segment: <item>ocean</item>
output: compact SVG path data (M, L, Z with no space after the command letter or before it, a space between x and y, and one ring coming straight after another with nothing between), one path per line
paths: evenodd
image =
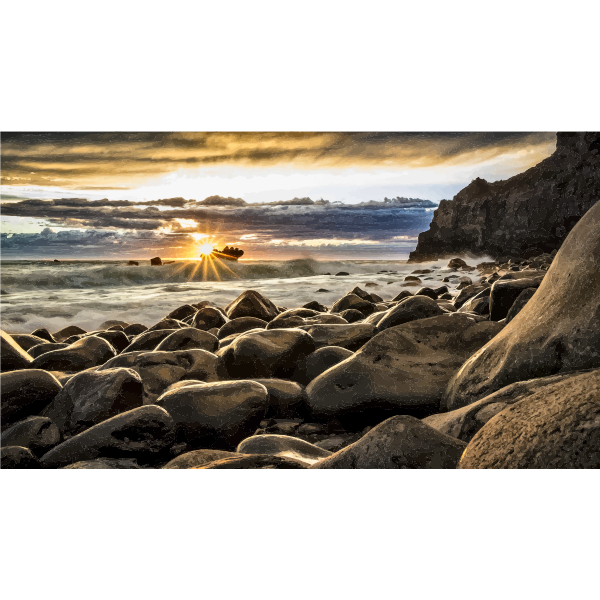
M226 267L219 267L217 275L209 268L206 273L197 261L179 261L161 266L150 266L147 260L137 266L128 266L126 261L99 261L65 260L59 263L37 260L10 260L1 262L0 301L2 329L10 333L29 333L40 326L54 332L68 325L77 325L87 330L93 330L106 320L119 320L151 326L178 306L208 300L222 307L231 302L244 290L251 289L258 291L279 306L290 308L315 300L329 306L356 285L387 300L391 299L403 289L404 277L416 269L431 268L433 273L421 276L424 285L441 286L441 280L450 270L445 268L448 262L408 264L403 260L319 260L303 258L283 261L253 261L227 262ZM349 276L335 276L340 272L348 272ZM329 291L317 292L321 288Z

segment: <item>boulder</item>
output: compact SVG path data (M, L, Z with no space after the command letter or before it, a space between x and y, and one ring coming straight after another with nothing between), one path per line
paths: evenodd
M223 350L219 350L217 354L221 356L225 367L232 378L240 379L249 378L287 378L294 370L298 362L316 349L315 343L310 334L298 329L278 329L244 333ZM331 325L318 327L345 327Z
M53 335L55 341L61 342L65 340L74 335L84 334L88 332L85 330L75 325L71 325L64 328L60 330Z
M421 287L415 294L416 297L421 296L425 296L435 300L436 298L437 300L438 295L436 291L429 287Z
M54 376L46 371L35 369L27 369L0 374L1 419L3 429L9 425L32 415L36 415L50 403L61 390L62 386Z
M299 316L287 316L283 317L279 315L269 323L266 328L267 330L278 329L287 329L294 328L305 325L305 319Z
M464 442L439 432L415 418L407 415L400 415L389 418L372 429L357 441L325 459L314 464L309 468L318 469L428 469L455 468L466 446Z
M187 317L192 316L197 312L196 308L188 304L185 304L175 309L168 314L166 318L170 319L174 319L180 321Z
M15 342L12 336L0 330L1 343L0 352L0 370L2 373L15 370L26 369L30 367L33 361L32 357Z
M435 300L426 296L413 296L402 301L386 313L383 317L377 324L377 331L382 331L389 328L413 321L432 317L445 314L445 311L437 304Z
M466 262L462 259L458 258L452 258L448 263L447 267L451 269L457 269L468 266Z
M327 325L305 326L299 328L309 333L315 344L315 348L321 348L327 346L335 346L348 349L353 352L360 348L373 337L376 331L374 326L368 323L355 323L346 325L339 324Z
M243 335L247 333L255 333L265 330L262 328L256 328L247 331L238 333L232 334L220 340L219 350L223 350L227 347L237 339Z
M35 454L39 456L43 454L61 441L61 435L57 426L48 418L37 416L33 416L27 418L12 425L2 433L1 440L1 446L18 446L28 448Z
M219 341L217 337L205 331L192 327L176 330L165 338L156 346L155 351L172 351L179 350L200 349L215 353L219 346Z
M252 379L252 380L266 387L268 394L268 408L264 418L292 418L305 413L305 388L301 385L295 382L279 379L272 379Z
M177 441L186 443L192 447L230 449L254 432L264 417L268 406L269 394L264 386L252 381L228 381L197 386L187 386L166 393L156 400L156 404L164 408L174 419Z
M11 337L21 348L27 352L29 349L35 346L46 342L46 340L42 338L33 335L25 334L12 334Z
M105 331L93 334L97 337L105 340L109 342L114 349L119 353L123 352L130 344L129 339L124 333L123 331L115 330Z
M150 259L150 265L153 266L162 266L162 261L160 257L155 257Z
M469 442L478 431L494 416L509 406L537 392L546 386L580 374L580 372L551 376L513 383L469 405L447 412L436 414L427 417L422 421L443 433L464 441Z
M258 292L253 290L246 290L231 303L226 308L227 317L233 320L239 317L252 317L269 322L280 313L275 304Z
M341 312L339 315L349 323L354 323L360 321L362 321L365 317L363 313L355 309L348 309Z
M237 448L237 453L248 455L268 455L281 457L296 460L308 466L312 465L332 455L332 453L299 438L285 435L260 435L247 438L240 443Z
M474 313L480 315L489 315L489 310L490 302L489 295L483 296L478 295L478 296L469 300L458 309L458 312L465 313ZM457 307L454 307L455 312Z
M130 325L129 323L124 321L118 320L108 320L100 324L98 328L100 330L110 330L116 328L122 332L126 327Z
M532 298L536 291L536 288L526 288L525 290L521 291L517 298L512 305L507 314L505 323L508 324L524 307L531 298Z
M299 362L292 377L293 380L305 385L309 383L328 369L353 355L353 351L337 346L325 346L312 353Z
M34 359L31 365L32 368L50 371L68 371L73 372L80 371L101 365L116 355L116 352L111 344L103 339L95 336L91 336L80 339L64 349L53 350L43 354Z
M480 294L482 294L482 298L485 295L489 296L489 290L486 295L481 292L484 292L490 288L489 284L484 285L472 285L462 289L459 294L454 300L454 306L459 309L468 301Z
M165 329L163 330L146 331L136 336L125 350L128 353L142 351L152 351L165 339L175 332L182 331L179 329Z
M44 342L31 348L26 352L33 358L35 358L50 351L65 348L69 345L65 343L54 343Z
M45 328L38 328L31 333L31 335L36 336L43 339L44 340L51 343L55 343L56 341L50 332Z
M192 327L205 331L215 328L221 328L228 320L226 316L218 309L211 307L204 307L196 312L192 321Z
M519 280L507 281L499 280L492 285L490 293L490 320L494 321L498 321L506 317L513 304L522 291L528 288L538 288L542 279L517 279Z
M600 366L600 339L598 299L600 295L600 279L597 275L600 256L600 203L597 203L585 214L566 239L534 296L500 333L465 364L449 386L446 403L447 410L452 410L471 403L513 382Z
M195 468L208 469L295 469L306 468L304 463L290 458L268 455L244 455L238 454L234 457L225 458L214 462L209 463L204 466Z
M322 304L317 301L312 301L302 306L304 307L303 308L315 310L315 311L324 313L328 311L328 307Z
M410 291L406 290L402 290L397 296L393 298L392 302L399 302L405 299L405 298L412 297L413 295Z
M52 403L45 408L42 415L51 419L63 434L77 434L120 413L142 406L144 389L141 378L137 372L131 369L121 368L115 368L98 371L86 371L77 374L68 381L61 391L57 394Z
M125 327L123 331L126 335L131 336L137 336L145 331L149 328L143 324L135 323Z
M460 461L459 468L498 468L527 469L536 468L555 469L600 468L600 368L593 371L566 378L546 386L502 411L486 423L469 443Z
M70 438L43 455L40 461L43 467L56 468L83 461L101 458L134 458L143 463L153 462L164 456L174 441L174 421L162 407L152 405L139 407L108 419Z
M331 309L331 313L340 313L346 310L351 309L357 310L365 316L371 315L374 311L374 305L370 300L366 300L352 293L351 292L334 303Z
M183 327L182 322L174 319L169 318L165 318L158 322L146 330L150 332L152 331L169 330L175 330Z
M98 459L80 461L60 468L63 469L141 469L142 467L138 464L136 459L122 459L100 458Z
M458 313L450 313L439 316L423 319L387 329L377 335L351 357L326 371L307 386L307 402L312 414L319 419L338 418L342 423L359 428L372 424L399 412L431 410L436 410L443 397L449 381L470 355L492 338L502 325L488 322L478 323L469 316Z
M304 318L304 325L307 326L311 325L330 324L348 324L348 321L340 315L336 314L318 314L317 316Z
M200 467L215 461L225 458L238 458L238 455L234 452L209 449L199 449L180 455L172 460L162 467L164 469L188 469Z
M0 469L21 469L40 468L39 462L29 448L17 446L7 446L0 449Z
M350 273L342 271L337 273L336 272L335 276L349 276L350 274Z
M142 352L124 353L109 361L97 371L101 371L121 367L135 370L140 376L144 386L144 404L151 404L163 393L168 386L184 379L196 379L207 382L213 382L221 380L225 374L220 366L218 357L206 350L188 350L165 352Z
M265 329L268 323L265 320L252 317L239 317L234 319L233 319L226 323L220 328L217 336L220 340L236 333L243 333L252 329Z

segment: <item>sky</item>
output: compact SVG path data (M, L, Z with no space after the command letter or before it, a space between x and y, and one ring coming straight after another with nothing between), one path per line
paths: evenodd
M1 133L2 259L53 258L145 259L157 255L168 258L197 258L199 245L207 243L240 247L245 251L244 259L274 259L304 257L339 258L405 259L416 244L418 233L427 229L439 200L450 199L477 176L492 182L518 174L549 156L556 147L556 133L496 133L294 132L48 133Z

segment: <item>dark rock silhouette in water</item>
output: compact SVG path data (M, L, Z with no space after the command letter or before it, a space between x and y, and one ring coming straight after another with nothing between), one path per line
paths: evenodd
M151 258L150 261L151 266L160 266L163 264L161 258L159 257L154 257L156 258Z

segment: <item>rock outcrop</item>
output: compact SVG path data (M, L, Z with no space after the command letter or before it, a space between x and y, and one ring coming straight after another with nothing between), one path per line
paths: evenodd
M416 262L463 253L473 256L477 255L528 257L558 249L572 228L600 197L600 132L582 133L558 133L556 151L549 157L525 172L505 180L492 183L478 178L457 194L452 201L442 200L434 216L429 230L420 234L416 250L410 254L409 260Z

